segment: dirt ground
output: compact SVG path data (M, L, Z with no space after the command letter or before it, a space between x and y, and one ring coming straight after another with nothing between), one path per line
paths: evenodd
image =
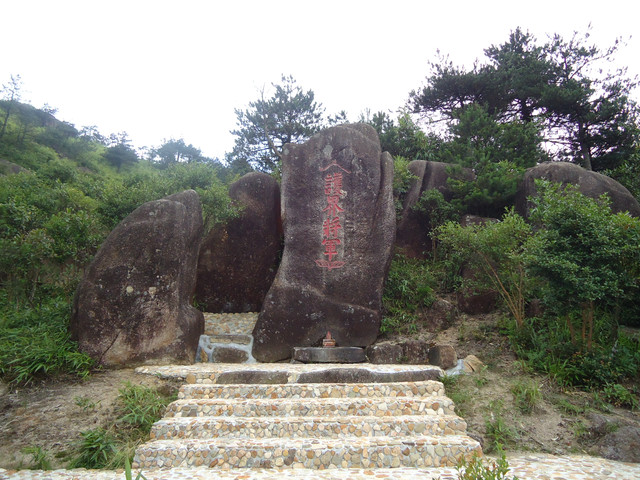
M32 456L23 452L25 448L38 447L47 452L53 468L63 468L67 466L66 457L74 442L79 441L81 432L112 424L116 416L116 401L120 389L129 382L156 388L170 389L176 386L152 376L135 374L133 369L123 369L96 373L85 379L62 377L55 380L16 389L9 389L5 386L0 386L0 468L12 469L30 466Z
M478 373L459 377L448 393L456 403L458 413L466 419L470 435L482 442L485 451L491 450L491 436L487 430L490 424L509 441L505 447L507 451L535 451L555 454L576 453L598 453L595 445L599 435L594 429L594 411L598 420L604 418L611 425L640 424L640 414L628 410L612 408L607 413L593 408L593 395L584 392L564 391L546 377L523 372L519 367L506 342L497 331L495 315L471 317L461 317L454 326L437 334L422 332L420 328L410 337L454 345L460 359L469 354L475 355L487 366ZM32 456L23 452L26 447L39 447L48 453L53 468L65 468L68 464L68 454L74 442L79 441L81 432L101 426L111 425L116 417L115 407L119 389L128 382L169 390L178 386L152 376L135 374L132 369L98 372L86 379L64 377L19 389L10 389L0 383L0 468L12 469L30 466ZM535 382L542 396L530 414L522 414L516 406L512 388L518 382Z

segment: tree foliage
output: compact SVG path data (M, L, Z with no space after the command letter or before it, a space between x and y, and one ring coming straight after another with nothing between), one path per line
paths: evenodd
M191 144L187 144L182 138L177 140L173 139L168 140L158 147L151 150L151 159L163 166L168 166L173 164L184 163L203 162L207 160L203 155L201 150Z
M237 128L230 133L236 136L234 149L231 153L231 157L244 160L260 171L271 172L276 169L282 156L282 150L285 144L302 142L320 130L324 125L324 109L321 104L315 101L315 93L311 90L304 91L291 76L282 76L280 84L272 84L274 91L267 99L265 89L260 90L260 98L250 103L246 110L236 109Z
M530 33L518 29L511 33L506 43L485 49L486 63L477 63L469 70L455 66L447 57L431 64L432 72L425 87L410 93L410 104L412 111L432 120L453 125L460 121L462 113L472 105L480 105L498 123L520 122L526 125L533 124L540 129L542 144L549 146L548 151L555 159L573 161L588 169L601 170L615 167L636 150L640 133L638 129L637 106L628 96L637 83L635 79L627 79L625 69L612 72L601 69L610 62L623 44L619 39L610 47L603 50L588 43L589 32L584 35L574 34L568 41L557 35L541 45Z

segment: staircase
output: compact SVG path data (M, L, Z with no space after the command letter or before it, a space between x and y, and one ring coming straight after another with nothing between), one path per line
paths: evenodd
M248 366L203 364L185 374L191 382L180 389L179 398L168 407L164 418L153 426L150 441L137 449L133 465L143 471L160 467L208 467L220 470L235 469L405 469L452 466L462 457L469 457L475 452L481 454L480 444L466 435L466 423L455 414L453 402L446 397L442 383L434 380L398 381L383 383L295 383L311 374L328 372L327 378L355 378L361 371L364 378L386 378L414 376L420 378L439 373L437 367L357 365L302 365L280 364ZM225 384L211 383L230 374L236 379L242 371L245 379L279 379L281 384Z

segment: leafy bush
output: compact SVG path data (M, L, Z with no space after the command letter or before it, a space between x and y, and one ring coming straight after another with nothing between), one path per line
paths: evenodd
M436 300L433 286L435 282L430 270L428 262L417 259L411 259L397 253L392 261L383 294L383 307L385 314L382 321L381 332L402 331L416 321L418 309L429 306Z
M466 285L482 289L491 288L499 293L519 326L523 325L527 279L523 261L523 249L531 231L524 219L511 210L504 215L501 221L464 227L454 222L448 222L437 229L436 235L448 257L455 259L454 265L459 270L463 264L481 274L474 282L468 280Z
M590 351L596 347L599 337L595 335L596 312L614 312L621 301L637 291L640 275L640 220L623 213L612 214L608 197L603 196L596 200L583 195L573 186L562 187L554 183L541 181L536 184L540 195L532 200L534 204L531 216L537 227L536 233L527 245L526 261L530 272L543 280L543 299L549 312L554 314L569 327L570 341L580 351L585 348ZM613 317L601 316L609 320Z
M616 383L617 384L609 384L604 387L602 392L606 400L618 407L627 407L633 410L637 410L640 404L636 395L635 395L624 386Z
M500 458L489 466L485 466L482 458L475 454L468 463L464 457L461 458L456 467L458 474L458 480L508 480L507 474L509 470L509 466L504 454L502 452ZM519 480L514 475L511 480Z

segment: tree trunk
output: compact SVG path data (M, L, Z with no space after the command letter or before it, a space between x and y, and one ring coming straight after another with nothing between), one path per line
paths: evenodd
M578 140L580 148L582 159L582 167L587 170L592 171L591 157L590 148L588 144L587 137L586 129L584 124L580 123L578 127Z

